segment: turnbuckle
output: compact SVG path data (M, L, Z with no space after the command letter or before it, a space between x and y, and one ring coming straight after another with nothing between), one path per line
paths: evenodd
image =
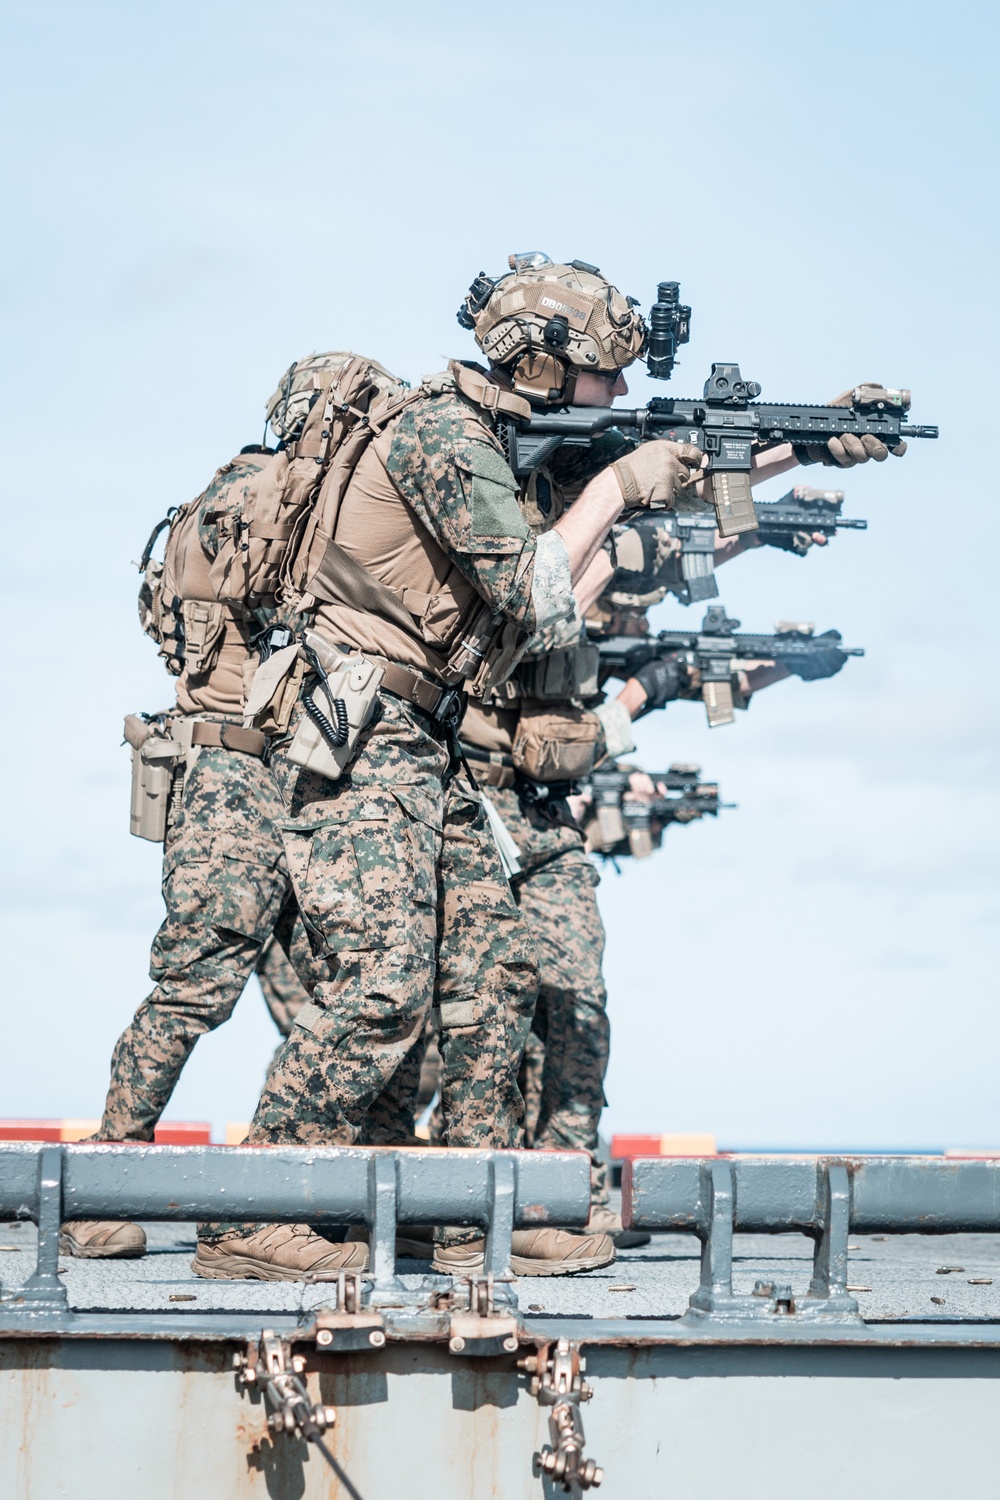
M249 1346L247 1353L233 1355L233 1367L241 1384L245 1387L253 1386L261 1390L266 1403L272 1408L267 1417L267 1427L276 1434L283 1432L313 1441L337 1420L334 1407L310 1403L308 1392L302 1378L305 1368L304 1356L291 1354L290 1346L271 1330L263 1330L258 1344Z
M535 1472L549 1475L566 1493L600 1487L605 1473L592 1459L583 1459L585 1437L579 1404L592 1398L593 1390L582 1377L586 1367L579 1345L561 1337L554 1346L545 1343L533 1354L518 1361L519 1367L530 1375L529 1389L542 1406L550 1406L549 1427L551 1443L534 1455Z

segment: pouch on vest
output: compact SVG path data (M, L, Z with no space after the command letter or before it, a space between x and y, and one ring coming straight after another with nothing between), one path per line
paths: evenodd
M305 669L305 664L297 643L277 650L255 669L247 692L244 714L244 727L256 728L269 735L281 736L287 732Z
M544 783L580 779L593 769L601 732L600 721L593 714L581 709L567 707L558 712L550 710L531 710L521 713L512 748L512 758L515 768L532 780Z
M159 646L159 655L171 675L181 675L184 662L184 628L180 611L181 601L178 596L174 552L170 545L171 541L190 518L192 507L189 503L169 513L153 530L143 551L139 566L143 575L138 598L140 627ZM169 529L163 560L157 560L151 554L163 529Z
M450 684L465 679L471 697L480 699L505 680L521 658L530 637L521 627L497 614L486 604L481 604L449 655L446 671L441 674Z
M304 635L305 648L314 655L326 677L326 683L318 682L302 696L304 714L286 754L290 762L333 780L338 778L354 756L360 734L371 719L385 669L360 655L346 655L315 631L307 630Z
M183 666L190 677L206 673L215 665L223 639L229 611L220 603L194 599L184 599L180 606L181 617L183 622Z
M177 740L166 737L136 715L128 715L125 721L125 737L131 748L132 762L130 834L154 842L162 842L166 836L177 776L183 779L185 760L184 746Z
M515 670L514 682L525 698L540 700L576 700L596 696L599 690L598 677L600 654L596 645L576 645L565 649L553 651L539 657L522 660Z
M639 827L626 827L619 808L602 809L585 823L583 831L588 851L612 856L628 854L638 859L648 858L662 843L662 828L655 833L651 828ZM604 817L607 811L618 817ZM621 846L627 842L627 850Z

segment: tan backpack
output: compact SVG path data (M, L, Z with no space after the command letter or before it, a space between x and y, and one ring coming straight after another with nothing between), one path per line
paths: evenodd
M247 490L239 510L228 508L213 518L219 530L219 550L210 575L213 588L219 599L252 607L262 597L276 594L283 579L286 560L297 551L297 537L307 522L312 500L334 460L345 472L345 485L370 438L369 413L377 406L393 413L419 392L407 394L407 386L373 360L347 353L338 371L326 370L316 377L316 392L295 436L275 454ZM329 376L324 393L320 380Z
M232 611L221 603L184 598L180 579L184 550L194 540L190 533L199 529L202 505L211 490L217 490L218 514L224 506L240 508L239 484L249 486L256 476L246 474L247 469L261 472L271 457L269 450L251 448L220 468L204 491L192 500L172 510L153 529L137 566L143 574L138 601L141 629L155 641L168 672L178 677L186 668L194 675L209 667L214 649L221 639L226 618ZM153 550L165 528L168 532L161 561L153 558Z

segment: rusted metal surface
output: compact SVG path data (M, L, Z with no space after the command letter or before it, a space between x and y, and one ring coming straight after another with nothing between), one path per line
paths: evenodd
M863 1351L828 1349L611 1349L585 1348L594 1398L587 1410L587 1446L605 1471L601 1500L651 1500L688 1491L719 1500L737 1493L746 1500L771 1500L807 1489L813 1500L839 1500L852 1491L935 1500L943 1494L992 1495L1000 1462L1000 1432L995 1419L1000 1353L885 1351L875 1360ZM6 1500L101 1500L139 1487L144 1500L333 1500L344 1493L310 1445L268 1431L260 1396L239 1389L230 1366L233 1347L39 1341L0 1344L0 1492ZM533 1473L532 1456L548 1443L548 1421L510 1357L479 1360L451 1358L445 1350L406 1345L367 1355L322 1355L305 1377L310 1401L337 1409L328 1445L364 1500L540 1500L556 1494Z

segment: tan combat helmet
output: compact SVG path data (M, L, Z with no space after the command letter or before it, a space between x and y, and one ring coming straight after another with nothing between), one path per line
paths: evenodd
M283 374L276 390L267 403L266 422L279 439L286 442L293 438L303 423L317 392L329 388L338 372L357 355L352 351L332 351L311 355L293 363ZM408 383L395 376L379 363L365 357L376 385L381 392L400 392L408 388Z
M482 272L471 286L457 315L461 325L474 331L476 340L492 366L503 369L511 378L514 390L539 402L571 401L576 371L583 369L612 374L624 369L645 352L648 330L635 298L625 297L593 266L578 260L565 264L554 263L543 252L528 252L509 256L510 273L494 280Z

